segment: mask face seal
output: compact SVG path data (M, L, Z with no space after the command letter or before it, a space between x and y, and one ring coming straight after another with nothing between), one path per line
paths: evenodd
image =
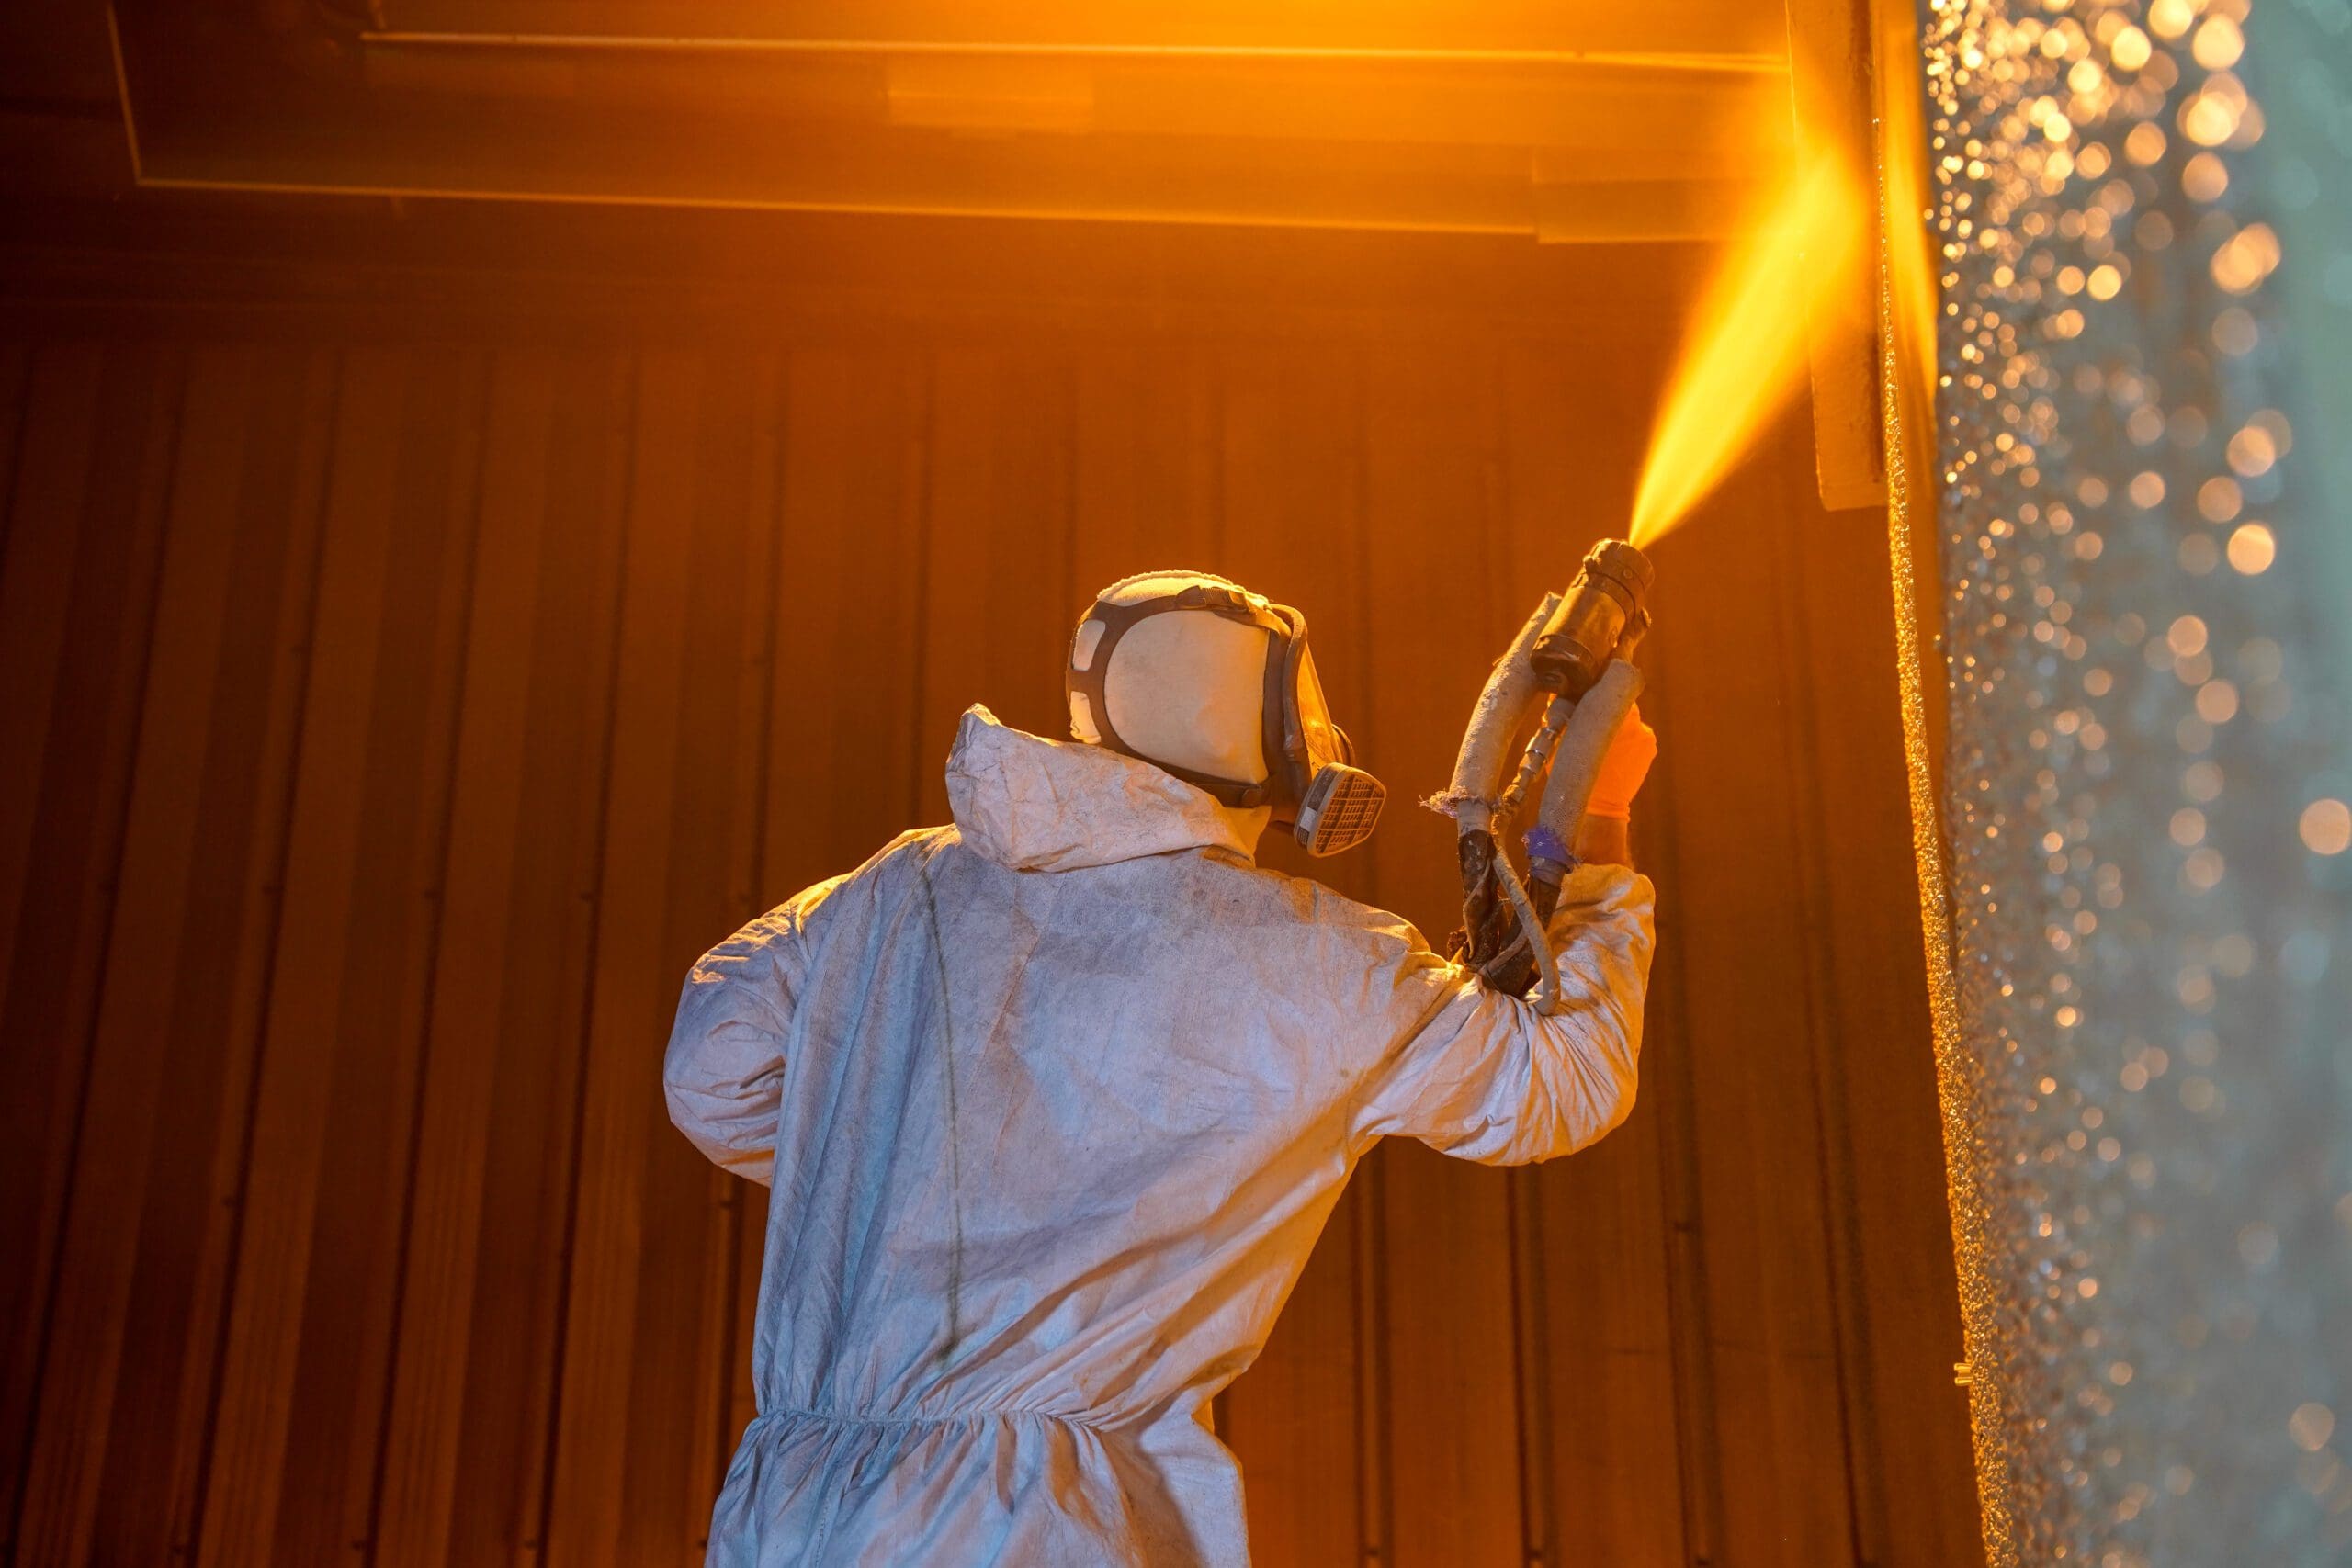
M1375 777L1356 766L1350 739L1332 720L1307 646L1305 615L1235 588L1196 582L1175 593L1124 604L1099 600L1078 628L1066 671L1066 689L1074 737L1146 761L1235 807L1268 806L1309 853L1322 857L1352 847L1371 836L1385 803L1386 790ZM1125 742L1111 720L1105 695L1106 671L1126 630L1148 615L1180 612L1210 613L1268 631L1262 705L1263 749L1270 776L1259 781L1213 777L1150 756Z

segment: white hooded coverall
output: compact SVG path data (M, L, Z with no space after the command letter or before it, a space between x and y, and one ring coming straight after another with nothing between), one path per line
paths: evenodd
M1554 928L1567 1005L1548 1018L1435 955L1407 921L1265 869L1209 796L1144 761L1012 730L977 706L965 716L947 769L955 827L904 834L854 873L807 890L708 953L689 975L665 1064L668 1104L678 1128L721 1167L773 1186L753 1349L759 1414L745 1432L714 1512L708 1562L728 1568L792 1564L1239 1564L1248 1562L1239 1470L1204 1424L1208 1401L1253 1361L1355 1163L1381 1135L1399 1134L1487 1164L1540 1161L1596 1141L1629 1112L1651 942L1649 883L1620 866L1582 867L1565 886Z

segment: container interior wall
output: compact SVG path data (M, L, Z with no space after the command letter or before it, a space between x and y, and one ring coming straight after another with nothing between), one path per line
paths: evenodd
M1625 516L1673 330L1593 297L1543 333L1357 319L1173 321L1147 298L1091 307L1082 324L784 311L750 332L504 333L495 315L435 333L89 310L0 342L0 1511L17 1562L691 1562L748 1400L748 1336L765 1193L711 1170L664 1122L656 1065L684 966L746 917L946 812L941 766L956 714L978 700L1021 728L1058 734L1062 638L1095 587L1173 563L1222 571L1307 611L1332 704L1394 796L1374 844L1316 873L1443 936L1454 918L1451 825L1412 803L1440 786L1485 668L1537 597ZM1556 1165L1504 1173L1389 1145L1360 1170L1260 1362L1218 1402L1263 1564L1948 1565L1979 1552L1900 732L1883 520L1819 509L1806 412L1796 409L1697 518L1663 542L1645 708L1665 747L1635 821L1662 912L1639 1110L1605 1145Z

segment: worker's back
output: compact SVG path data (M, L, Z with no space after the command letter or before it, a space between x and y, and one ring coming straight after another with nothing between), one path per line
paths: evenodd
M746 1437L713 1525L714 1562L1237 1562L1246 1559L1238 1470L1200 1420L1209 1398L1254 1358L1357 1156L1385 1132L1408 1132L1476 1158L1537 1158L1598 1137L1631 1102L1648 887L1620 871L1566 914L1566 941L1587 944L1588 1005L1551 1018L1477 990L1402 922L1306 882L1259 870L1213 801L1146 763L1009 731L977 711L967 717L949 772L957 827L907 835L852 875L810 890L708 955L689 980L669 1062L673 1113L713 1156L774 1184L754 1356L762 1415Z

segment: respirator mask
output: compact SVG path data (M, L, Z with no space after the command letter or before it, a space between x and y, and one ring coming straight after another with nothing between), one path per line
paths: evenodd
M1072 736L1150 763L1234 807L1267 807L1312 855L1335 854L1370 837L1385 802L1385 786L1358 767L1348 735L1332 722L1308 646L1305 615L1219 579L1165 571L1125 580L1104 591L1077 628L1065 675Z

